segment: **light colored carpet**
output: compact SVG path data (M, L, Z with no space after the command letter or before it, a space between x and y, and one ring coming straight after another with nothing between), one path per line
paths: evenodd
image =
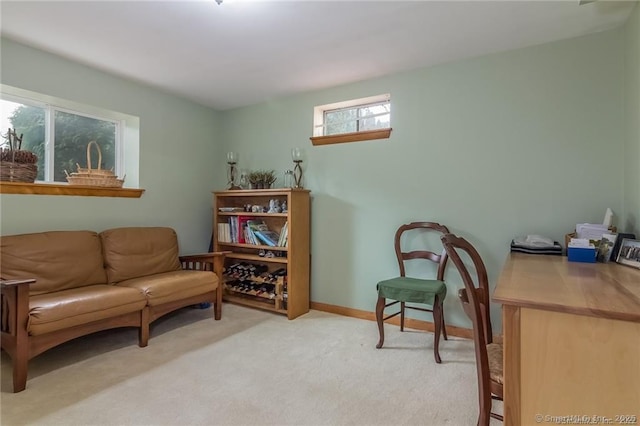
M477 391L473 345L470 340L455 338L441 342L440 350L443 363L437 366L433 358L433 336L429 333L410 330L401 334L398 327L387 325L385 347L377 351L377 327L374 322L315 311L291 321L277 314L224 304L222 321L213 321L211 310L183 309L153 323L149 347L137 347L137 332L133 329L111 330L80 338L44 353L30 362L27 390L12 394L10 359L2 353L0 419L3 426L29 424L56 425L475 425L477 420Z

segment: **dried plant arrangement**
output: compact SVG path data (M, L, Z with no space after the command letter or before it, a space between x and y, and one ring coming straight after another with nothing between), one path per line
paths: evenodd
M270 188L273 183L275 183L276 179L277 179L276 174L274 170L263 171L263 180L264 188Z
M259 170L255 171L251 171L247 177L252 189L257 189L270 188L272 184L276 181L276 174L274 170Z
M9 128L6 134L2 135L4 141L0 153L0 181L33 183L37 175L37 165L38 157L33 153L22 149L23 133L18 136L15 129Z

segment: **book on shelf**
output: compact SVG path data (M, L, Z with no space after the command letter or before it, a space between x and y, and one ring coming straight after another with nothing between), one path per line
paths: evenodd
M231 242L230 233L230 227L229 223L218 223L217 226L217 237L219 242Z
M244 211L244 208L242 207L220 207L217 209L221 212L239 212Z
M251 244L253 243L247 238L247 234L246 230L248 221L252 218L248 216L239 216L237 217L238 223L238 242L240 243Z
M255 231L261 229L266 228L267 225L262 221L249 218L245 223L245 240L246 244L260 245L260 243L255 235Z
M280 236L277 245L280 247L286 247L287 240L288 234L288 221L286 221L282 227L280 232Z
M256 244L255 240L255 236L253 234L245 224L243 231L244 232L244 236L245 244Z
M239 239L238 234L239 234L238 229L239 225L237 216L232 216L228 218L229 227L230 231L230 241L227 241L233 243L238 243Z
M255 241L254 244L259 245L265 245L273 247L277 247L280 239L280 234L274 231L269 229L267 224L262 220L248 220L247 225L248 233L251 234L251 238Z
M256 231L267 231L268 227L266 223L262 220L251 219L247 221L247 228L251 238L252 238L253 244L258 245L262 245L256 234Z
M257 231L257 230L253 232L259 240L266 245L273 247L277 246L279 239L280 235L274 231L268 230L263 230Z
M247 223L251 221L251 217L245 216L232 216L227 219L227 224L221 223L218 224L220 235L224 235L220 228L221 225L225 225L227 238L222 239L220 237L218 241L245 244L258 244L252 236L252 234L248 231L249 227Z

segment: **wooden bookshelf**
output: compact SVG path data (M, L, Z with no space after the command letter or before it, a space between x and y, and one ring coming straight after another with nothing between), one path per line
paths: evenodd
M287 315L290 320L309 312L310 276L310 190L281 188L278 189L232 190L213 192L213 217L214 251L231 251L225 258L224 290L223 297L225 301ZM237 232L242 232L241 228L236 230L235 241L224 241L228 236L220 235L218 224L228 224L231 220L238 224L241 217L264 221L271 231L280 233L283 226L287 222L288 232L287 246L281 247L251 244L247 242L238 242ZM286 273L270 295L262 293L258 295L238 291L238 282L259 285L269 282L258 276L256 279L244 276L233 275L231 267L240 263L265 268L264 276L284 268ZM280 204L286 201L287 211L278 213L244 211L246 205L269 207L269 201L277 198ZM271 252L274 257L260 256Z

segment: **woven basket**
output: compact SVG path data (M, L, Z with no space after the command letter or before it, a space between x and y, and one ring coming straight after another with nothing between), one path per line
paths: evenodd
M101 170L102 156L100 148L96 141L91 141L87 146L87 168L82 168L78 163L77 166L78 171L70 174L67 173L67 180L70 185L76 185L121 188L124 182L124 179L118 179L112 170ZM91 146L95 146L98 152L98 169L91 169Z
M33 183L36 178L38 169L37 164L29 163L19 163L7 161L0 161L0 181Z

